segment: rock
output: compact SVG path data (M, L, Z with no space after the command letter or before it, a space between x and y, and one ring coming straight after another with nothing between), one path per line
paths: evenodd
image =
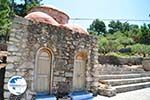
M111 97L116 95L116 89L110 88L108 89L98 89L98 94L106 96Z
M150 71L150 60L146 59L148 60L143 60L142 65L143 65L143 69L147 71Z

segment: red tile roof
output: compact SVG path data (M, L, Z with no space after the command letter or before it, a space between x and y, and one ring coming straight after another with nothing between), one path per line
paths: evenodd
M39 22L41 22L54 25L59 26L59 23L50 16L48 14L41 12L32 12L30 13L26 16L24 17L27 19Z

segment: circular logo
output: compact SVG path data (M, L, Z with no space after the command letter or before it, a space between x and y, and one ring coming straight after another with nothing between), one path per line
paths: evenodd
M13 78L12 76L8 82L8 89L10 92L11 93L15 95L20 95L24 93L27 87L27 84L25 79L21 76L13 76Z

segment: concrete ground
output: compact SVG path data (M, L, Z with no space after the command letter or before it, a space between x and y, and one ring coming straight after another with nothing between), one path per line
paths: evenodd
M146 89L142 89L128 92L122 93L120 93L113 97L109 97L101 96L100 95L96 96L93 100L150 100L150 88L144 88Z

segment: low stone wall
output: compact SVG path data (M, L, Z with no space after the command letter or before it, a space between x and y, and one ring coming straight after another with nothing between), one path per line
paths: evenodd
M121 58L113 56L107 56L99 55L99 56L98 60L100 64L107 64L120 65L141 65L142 63L143 58L138 57L140 58Z
M97 64L99 65L95 65L94 70L95 73L93 74L97 76L97 75L101 75L105 74L109 75L110 74L123 74L124 72L124 74L128 73L129 74L133 73L144 72L143 67L142 69L142 65L131 65L133 66L125 65L119 65L105 64Z

